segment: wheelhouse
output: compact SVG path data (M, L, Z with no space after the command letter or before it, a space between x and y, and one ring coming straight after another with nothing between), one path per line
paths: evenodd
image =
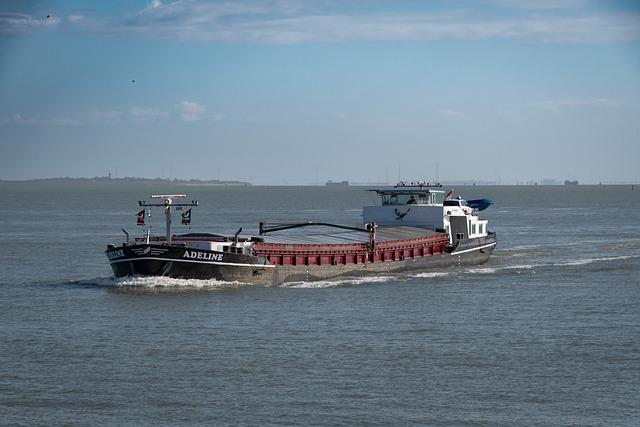
M393 188L368 190L375 191L381 198L381 204L377 206L363 206L363 223L374 223L380 226L407 226L427 228L448 233L450 237L450 243L454 244L462 240L487 236L489 232L487 221L478 217L478 210L459 197L452 199L447 196L439 184L432 185L426 184L399 184Z
M432 206L438 205L442 205L444 200L444 191L436 190L404 190L390 189L388 190L375 190L382 199L382 205L403 205L412 204Z
M424 183L412 184L400 183L393 188L383 189L373 189L381 199L381 205L363 207L363 223L374 223L381 226L399 225L438 229L444 229L442 208L446 193L440 189L442 185Z

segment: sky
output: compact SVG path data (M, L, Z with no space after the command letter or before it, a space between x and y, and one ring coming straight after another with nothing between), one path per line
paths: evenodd
M309 184L341 179L364 183L403 180L477 180L511 183L552 179L576 179L584 183L640 182L640 1L582 0L364 1L302 0L232 1L6 1L0 2L0 180L16 180L52 177L132 176L189 179L235 179L260 184Z

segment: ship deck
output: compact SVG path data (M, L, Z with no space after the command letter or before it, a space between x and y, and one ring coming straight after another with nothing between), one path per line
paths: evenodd
M309 230L295 229L257 236L262 243L277 244L330 245L364 244L369 243L370 233L366 231L338 230L334 229L330 231L316 232L309 232ZM425 228L406 226L386 226L376 228L376 239L378 243L427 238L433 238L446 234ZM176 243L199 242L228 242L233 240L233 236L229 236L207 233L190 233L179 235L174 235L173 239ZM149 241L158 242L164 241L164 236L152 236ZM240 241L248 240L249 236L240 236ZM135 242L143 242L143 238L136 238Z
M325 245L365 243L369 241L369 233L364 231L349 231L341 230L336 231L317 233L295 234L272 234L262 236L265 243L306 244ZM390 227L379 227L376 232L376 241L381 242L416 239L427 237L433 237L443 234L432 230L424 228L401 226L394 226Z

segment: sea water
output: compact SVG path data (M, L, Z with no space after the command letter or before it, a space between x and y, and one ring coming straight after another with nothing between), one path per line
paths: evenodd
M358 224L362 205L377 204L376 196L362 187L218 187L188 186L165 188L133 183L0 183L0 424L17 425L504 425L639 425L640 405L640 189L629 186L569 186L457 187L456 193L469 198L490 197L496 203L482 213L498 236L498 247L489 263L473 267L330 281L289 283L273 288L223 282L158 278L113 279L104 251L108 243L119 244L124 240L123 226L136 236L137 201L156 193L186 193L201 204L193 210L191 231L174 220L174 231L181 232L257 233L257 222L317 221ZM152 212L152 232L164 232L162 210Z

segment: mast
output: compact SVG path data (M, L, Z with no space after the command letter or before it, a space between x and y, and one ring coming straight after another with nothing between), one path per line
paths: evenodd
M182 193L177 195L151 195L152 198L160 199L164 199L164 203L147 203L144 201L139 201L139 206L144 207L164 207L164 209L166 220L166 245L172 245L171 222L171 210L172 206L179 207L191 207L198 206L198 201L193 200L189 203L173 203L173 199L180 199L188 197Z

